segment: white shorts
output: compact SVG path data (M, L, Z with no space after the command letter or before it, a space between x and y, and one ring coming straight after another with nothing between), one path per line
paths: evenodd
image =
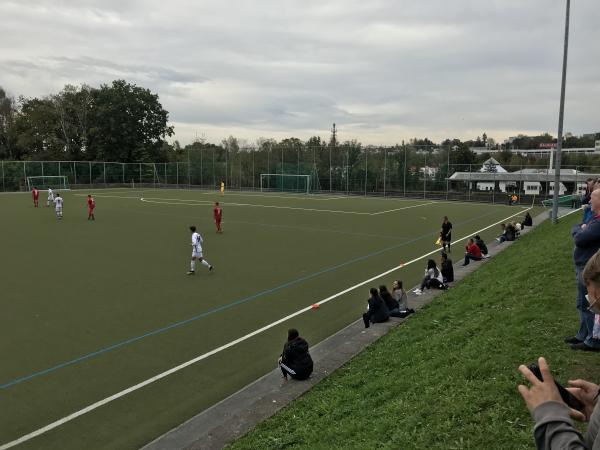
M64 208L60 207L56 207L55 209L57 213L61 212L62 214L62 209Z
M199 249L199 251L193 250L192 255L192 257L199 258L203 258L203 256L202 249Z

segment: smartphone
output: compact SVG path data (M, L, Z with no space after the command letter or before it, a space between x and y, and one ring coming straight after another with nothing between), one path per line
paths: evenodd
M559 383L555 379L555 384L557 387L559 392L562 399L569 407L580 411L584 411L584 404L573 395ZM528 366L529 369L539 380L544 381L539 367L537 363L533 363Z

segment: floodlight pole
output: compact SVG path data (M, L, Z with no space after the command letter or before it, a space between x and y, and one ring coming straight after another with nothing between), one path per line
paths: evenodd
M560 98L559 117L557 145L555 152L554 171L555 169L554 180L553 204L552 215L552 223L555 224L558 222L558 204L560 180L561 157L563 134L564 104L565 96L566 74L567 67L568 45L569 26L570 6L570 0L567 0L566 5L565 33L564 38L564 47L562 71L561 94Z

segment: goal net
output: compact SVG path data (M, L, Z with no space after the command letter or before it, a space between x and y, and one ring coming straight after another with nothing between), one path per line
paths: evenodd
M42 190L50 188L56 190L58 189L63 190L70 190L68 180L66 176L32 176L27 178L27 184L28 190L32 190L34 186L35 188Z
M260 174L260 187L261 191L277 191L309 193L311 189L311 175L275 174Z

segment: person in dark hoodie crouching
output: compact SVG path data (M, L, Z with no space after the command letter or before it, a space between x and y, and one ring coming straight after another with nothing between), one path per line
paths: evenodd
M287 341L284 345L283 351L278 361L279 366L285 379L289 375L296 380L304 380L310 377L313 370L313 362L309 352L309 347L307 341L300 336L297 330L292 328L288 330L288 337Z

